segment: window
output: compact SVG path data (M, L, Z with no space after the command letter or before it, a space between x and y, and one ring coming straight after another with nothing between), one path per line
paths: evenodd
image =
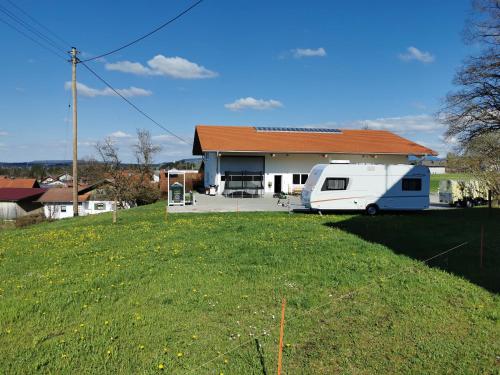
M103 203L95 203L94 206L94 210L104 210L105 208L105 204Z
M66 212L67 209L66 206L61 206L60 210L62 211L60 212Z
M292 181L294 185L302 185L306 183L308 176L308 174L293 174L293 181Z
M420 178L403 178L402 181L402 190L405 191L421 191L422 189L422 182Z
M326 179L322 187L322 191L339 190L346 190L348 185L349 179L347 178L326 178Z

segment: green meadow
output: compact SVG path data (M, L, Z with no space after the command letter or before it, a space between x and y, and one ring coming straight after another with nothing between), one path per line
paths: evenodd
M468 179L471 177L466 174L460 173L447 173L445 174L432 174L430 177L430 192L434 193L438 193L439 185L440 181L450 179L460 180L463 179Z
M0 230L0 374L44 373L57 374L270 374L276 372L281 303L286 298L286 310L283 365L285 374L444 374L500 374L500 257L499 210L476 209L381 215L373 218L362 215L318 215L275 213L175 214L165 216L163 203L120 212L118 223L113 225L109 214L51 222L22 229L11 228ZM482 266L480 262L480 227L484 228ZM428 262L422 261L454 247L456 248Z

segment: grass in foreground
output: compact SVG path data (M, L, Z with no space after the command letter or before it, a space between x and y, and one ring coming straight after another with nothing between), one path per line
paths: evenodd
M497 295L454 275L428 267L408 257L395 254L390 248L362 239L381 221L387 237L395 237L419 227L422 221L434 220L446 233L446 241L439 239L439 232L427 233L426 248L441 251L475 235L475 223L482 221L481 210L471 210L442 222L426 214L388 215L372 218L349 215L321 216L274 213L206 214L170 214L165 223L162 203L121 213L119 224L113 225L109 214L44 224L26 229L4 230L0 237L0 373L128 373L261 374L265 366L270 373L275 371L281 297L287 297L284 369L288 374L356 373L498 373L500 300ZM498 259L498 235L488 234L493 259ZM263 354L259 357L254 338L258 338ZM391 218L399 227L386 227ZM379 243L380 238L366 238Z

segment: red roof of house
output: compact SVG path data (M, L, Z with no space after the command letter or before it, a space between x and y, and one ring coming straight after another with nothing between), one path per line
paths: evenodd
M233 152L307 153L336 153L359 154L387 154L410 155L438 155L435 151L385 130L367 130L339 129L339 132L325 132L321 130L305 129L300 130L292 128L288 131L284 131L282 127L279 131L266 130L260 131L254 126L220 126L198 125L195 130L195 137L193 147L193 155L200 155L208 151Z
M73 202L73 188L49 188L38 200L38 202L47 203L56 203ZM78 197L78 201L81 202L88 200L89 196L90 196L90 192L83 193L79 190Z
M40 187L36 179L32 178L12 178L5 176L0 176L0 188L36 188Z
M35 200L41 196L46 190L41 188L0 188L0 201L7 202L5 201L11 202L15 202L25 200Z

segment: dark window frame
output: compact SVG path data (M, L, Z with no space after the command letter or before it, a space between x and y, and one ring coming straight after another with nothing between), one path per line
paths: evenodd
M422 191L422 179L420 178L403 178L402 181L402 191Z
M323 185L322 186L321 191L342 191L347 190L349 183L349 178L341 177L327 177L324 181ZM339 189L335 188L336 189L332 189L328 188L328 181L332 181L330 180L343 180L344 182L344 187Z

